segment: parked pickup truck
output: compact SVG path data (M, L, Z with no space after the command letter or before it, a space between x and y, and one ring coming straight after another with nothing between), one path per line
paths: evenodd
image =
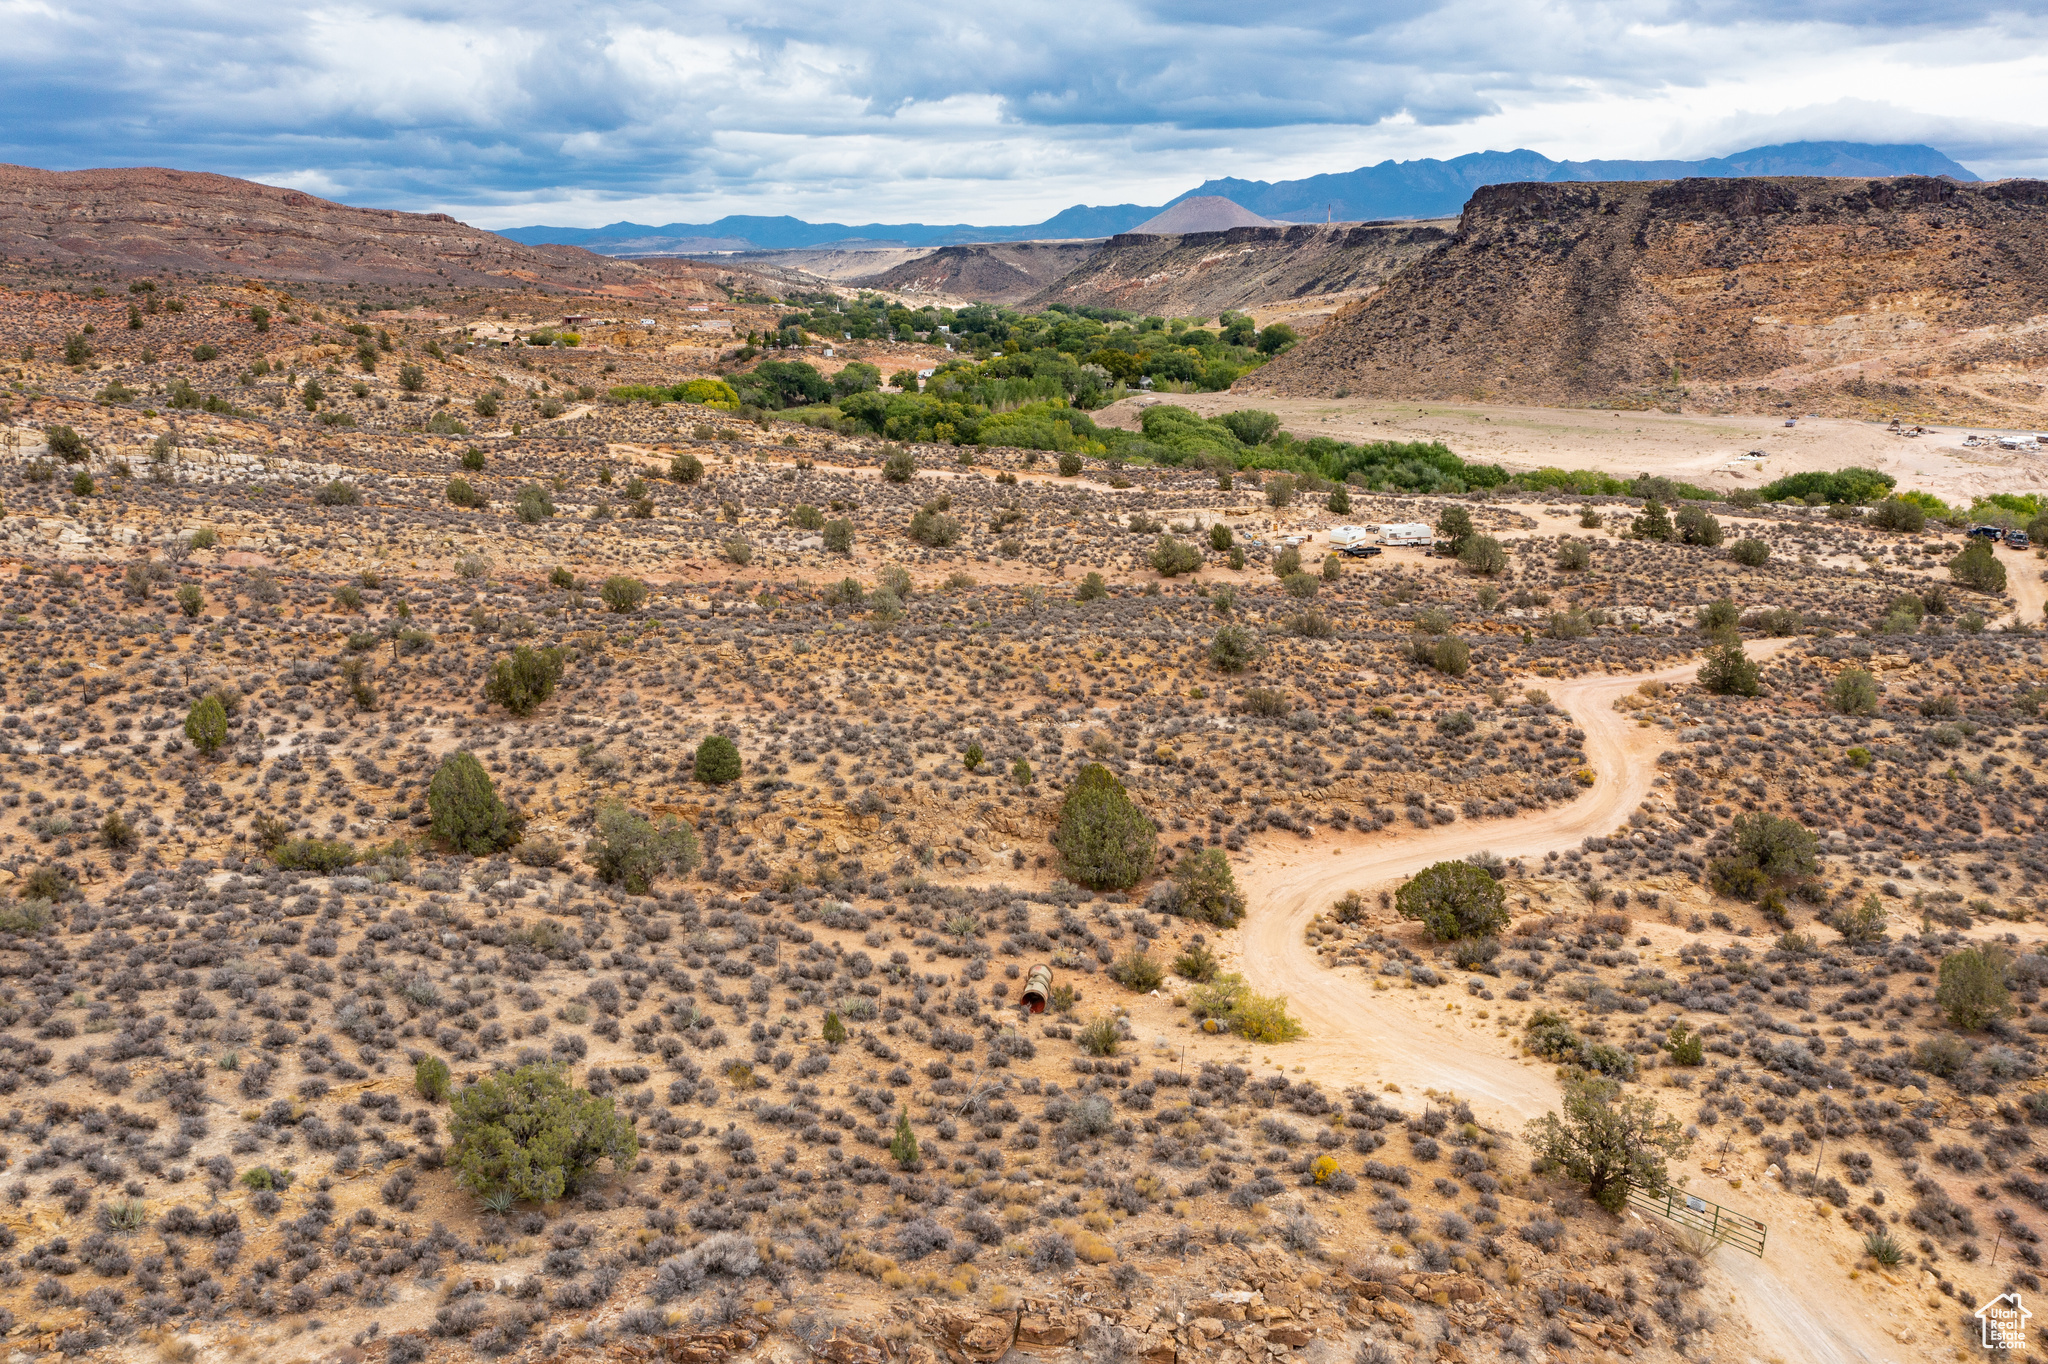
M1380 545L1359 543L1339 546L1337 551L1347 557L1362 558L1380 557L1384 552Z
M2030 538L2025 531L2015 529L2007 532L2004 538L2007 545L2015 549L2028 549L2031 544Z

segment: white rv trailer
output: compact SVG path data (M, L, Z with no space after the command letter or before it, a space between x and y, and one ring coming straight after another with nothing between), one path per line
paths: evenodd
M1389 523L1378 526L1380 543L1388 548L1430 548L1434 543L1435 535L1432 527L1424 523Z

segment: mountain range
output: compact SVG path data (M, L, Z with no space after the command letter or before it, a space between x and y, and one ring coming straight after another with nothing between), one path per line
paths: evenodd
M1131 231L1185 200L1204 197L1225 198L1253 214L1286 222L1363 222L1456 216L1477 189L1496 184L1530 182L1642 181L1753 176L1873 177L1923 174L1974 183L1979 177L1940 151L1924 145L1839 142L1799 142L1754 148L1706 160L1555 160L1530 150L1476 152L1445 160L1388 161L1351 171L1276 182L1217 178L1159 205L1073 206L1037 224L1009 226L811 223L794 217L728 216L709 223L652 225L620 222L593 229L533 226L500 230L499 235L527 245L569 244L611 256L698 254L720 251L804 249L830 245L942 246L959 244L1105 237Z

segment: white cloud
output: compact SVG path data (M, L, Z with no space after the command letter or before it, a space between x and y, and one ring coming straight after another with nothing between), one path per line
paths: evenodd
M1159 202L1207 177L1289 178L1380 161L1526 146L1558 158L1692 156L1799 138L1931 143L1989 175L2042 169L2044 144L2030 105L2048 82L2048 20L2020 10L1845 0L1766 5L1745 0L1398 0L1273 9L1214 0L1098 0L1090 5L1013 0L964 6L919 0L702 0L681 5L605 0L569 9L532 0L353 0L232 8L208 0L0 0L0 158L56 167L153 162L282 180L355 201L444 209L480 223L707 220L725 213L792 213L816 219L1032 222L1072 203Z

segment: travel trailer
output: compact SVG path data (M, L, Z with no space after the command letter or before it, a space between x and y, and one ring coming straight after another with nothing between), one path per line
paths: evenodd
M1380 543L1388 548L1411 548L1430 549L1435 537L1432 527L1423 523L1391 523L1378 526Z

